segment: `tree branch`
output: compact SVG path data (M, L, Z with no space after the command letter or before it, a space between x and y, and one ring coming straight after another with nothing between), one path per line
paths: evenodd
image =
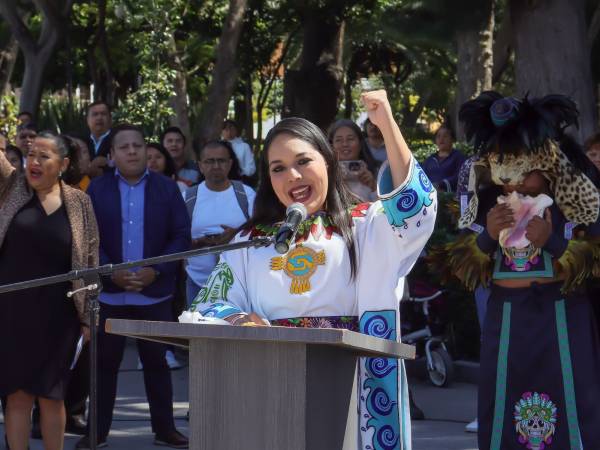
M598 35L600 32L600 4L599 2L592 16L588 29L587 34L587 38L590 48L591 48Z
M492 84L498 82L507 66L514 48L513 39L513 30L510 11L507 9L504 14L504 16L498 32L493 44L493 59ZM510 7L507 3L507 8L511 8Z
M279 71L283 65L287 56L292 40L300 29L299 26L288 35L277 64L273 69L265 85L261 84L261 89L258 96L257 103L264 107L270 91ZM264 94L264 97L261 96Z
M2 15L8 24L14 37L16 38L23 52L30 54L35 53L36 49L36 44L33 37L19 15L17 8L16 0L2 0L0 3L0 15Z
M56 11L53 4L50 0L32 0L37 9L42 13L44 17L50 24L54 28L59 29L62 25L60 12Z

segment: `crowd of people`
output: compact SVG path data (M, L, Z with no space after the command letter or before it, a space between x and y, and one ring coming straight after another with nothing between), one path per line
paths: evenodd
M205 142L194 155L189 138L178 127L167 127L156 142L147 140L139 127L125 123L113 126L111 106L101 100L87 106L88 136L40 131L24 111L13 143L0 133L0 285L67 272L71 270L130 261L273 234L291 202L302 202L309 212L288 255L280 256L271 248L192 257L184 263L167 263L116 272L102 282L98 344L98 447L106 447L115 402L118 373L126 338L103 332L108 318L173 321L183 308L226 320L234 325L333 326L399 340L398 292L434 228L437 192L454 193L460 205L462 236L445 249L447 269L474 290L482 332L482 371L479 402L479 443L481 449L520 448L537 440L533 424L542 427L541 443L560 442L560 448L572 448L577 439L590 449L600 445L590 430L600 411L577 390L584 386L600 394L600 384L589 377L600 374L597 323L592 321L587 282L597 273L576 258L594 249L599 209L600 132L588 138L582 149L558 132L564 124L558 119L546 127L557 131L525 140L512 129L522 120L517 102L488 94L463 106L461 118L477 152L469 158L455 148L455 135L450 125L439 126L433 138L438 151L417 165L394 119L385 91L362 94L368 117L362 129L353 120L338 120L324 133L305 119L284 119L270 131L258 157L240 136L237 123L225 120L220 140ZM0 359L12 362L0 378L0 393L5 416L7 448L27 450L30 433L43 439L46 449L62 449L65 430L82 435L75 448L90 449L86 416L89 370L86 345L77 362L73 360L78 341L89 339L87 294L79 291L73 302L65 302L66 291L82 287L81 281L0 294ZM363 448L376 448L380 430L368 405L376 386L386 397L398 420L386 429L387 448L411 449L407 387L402 362L392 361L381 378L366 358L360 365L359 441ZM186 449L189 441L174 426L170 368L175 357L165 345L137 341L156 444ZM524 221L513 203L548 196L552 205ZM290 270L287 261L300 257L311 262L308 275ZM505 231L519 227L526 248L511 246ZM474 280L467 264L487 268ZM566 336L579 350L559 344ZM566 194L572 184L579 189L578 196ZM552 327L559 332L547 337L542 335ZM538 343L534 359L529 344ZM535 411L525 411L525 404L535 405ZM574 276L575 269L589 276Z

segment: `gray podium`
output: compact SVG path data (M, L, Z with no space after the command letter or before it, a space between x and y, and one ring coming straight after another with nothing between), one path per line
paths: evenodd
M106 323L106 332L176 345L189 348L190 449L199 450L354 450L356 446L356 393L355 374L357 357L364 356L372 357L415 358L414 347L345 330L274 327L246 327L215 325L204 325L110 319Z

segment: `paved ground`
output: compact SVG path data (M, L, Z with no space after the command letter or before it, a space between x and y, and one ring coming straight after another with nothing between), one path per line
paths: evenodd
M427 420L413 422L413 450L477 450L475 435L464 433L464 426L475 417L476 401L476 389L473 384L455 383L447 389L436 388L422 381L413 381L411 384L417 404L424 410ZM112 430L108 440L109 448L113 450L142 450L159 448L152 445L153 436L150 429L149 415L146 402L141 371L136 371L137 355L135 345L128 345L119 380L117 406ZM172 371L174 388L176 424L180 431L188 435L188 422L184 419L187 408L187 369ZM79 437L66 435L65 450L71 450ZM41 441L32 441L31 450L44 450ZM4 433L2 420L0 427L0 436Z
M411 385L415 401L420 408L424 411L426 420L422 421L413 421L412 427L413 431L413 450L477 450L476 435L464 432L464 426L476 417L476 385L464 383L455 383L447 388L438 388L423 381L412 381Z

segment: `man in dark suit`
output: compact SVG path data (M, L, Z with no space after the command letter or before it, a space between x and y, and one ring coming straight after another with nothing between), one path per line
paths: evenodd
M108 166L108 162L111 146L110 140L112 122L111 109L107 103L102 101L96 101L88 105L86 119L90 134L88 141L88 146L91 164L90 169L90 176L93 177L101 176Z
M93 180L87 191L92 200L98 223L100 238L100 264L118 263L189 250L191 244L190 221L180 191L174 181L160 174L148 171L146 167L146 148L142 131L135 126L122 125L113 129L111 157L115 164L115 170ZM104 333L106 318L113 318L164 321L172 320L172 305L177 267L177 263L165 263L136 269L119 271L103 281L103 291L100 296L100 323L98 339L98 446L105 446L111 424L116 392L118 370L123 356L125 337ZM156 444L179 448L187 448L189 440L175 429L173 416L171 376L165 358L166 345L138 340L137 345L143 367L146 392L150 406L151 421ZM84 436L77 444L78 449L90 448L89 436Z

